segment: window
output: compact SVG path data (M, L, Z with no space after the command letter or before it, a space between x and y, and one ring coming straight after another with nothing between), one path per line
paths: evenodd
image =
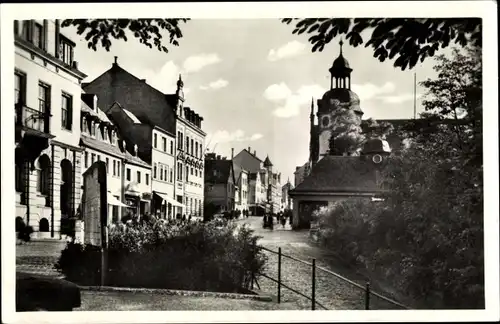
M168 181L168 175L167 177L168 173L168 166L165 166L164 173L164 180L167 181Z
M198 142L196 142L195 145L195 156L198 157L198 150L199 146L198 148Z
M163 137L162 139L163 143L163 151L166 152L167 152L167 142L166 138Z
M189 155L189 149L190 147L189 145L190 143L188 135L186 138L186 151Z
M106 158L106 172L109 173L109 158Z
M88 159L89 155L88 157L88 152L83 153L85 154L85 159L84 164L85 168L88 168Z
M149 174L146 173L145 176L145 181L146 185L149 185Z
M141 175L140 171L137 171L137 183L141 183Z
M189 166L186 166L186 181L190 180L189 179Z
M118 162L117 160L117 176L120 177L120 165L121 165L119 160Z
M117 161L113 160L113 176L116 176L116 162Z
M195 176L198 177L198 171L199 170L195 169Z
M71 65L73 61L73 46L70 42L70 41L66 39L61 35L61 40L59 49L60 51L60 59L65 63L69 65Z
M174 155L172 154L174 154L173 151L174 142L172 141L170 141L170 154Z
M163 180L163 166L164 165L160 164L160 170L159 174L160 172L159 176L160 180Z
M42 195L48 195L50 191L49 189L50 179L50 161L47 155L43 155L39 160L38 178L37 189Z
M41 24L35 23L32 37L33 43L36 47L43 49L44 48L43 35L43 28Z
M181 145L180 146L181 140L180 140L181 138L181 133L179 130L177 133L177 148L180 149Z
M72 126L72 98L71 96L66 94L62 94L62 101L61 105L62 109L61 114L61 122L62 128L67 130L71 130Z
M201 142L199 145L200 151L200 158L204 157L203 156L203 150Z
M158 164L154 163L153 174L153 178L156 179L157 177L157 165Z
M127 181L130 181L131 179L131 172L130 168L127 168L126 171L126 177Z
M39 112L45 113L49 110L50 100L50 86L47 85L41 82L39 82L39 95L38 99L39 103L38 108Z
M97 155L97 160L100 161L101 161L101 156L99 155Z
M21 26L21 30L20 35L24 40L28 40L29 38L30 22L31 24L30 20L23 20Z
M193 167L189 168L191 169L191 175L194 175L194 168Z
M24 103L26 98L26 90L25 83L26 79L25 75L16 71L15 74L15 97L14 95L15 100L15 104Z
M170 169L170 181L172 184L173 180L173 169Z
M106 127L103 127L102 132L103 136L102 137L103 141L107 141L108 140L108 136Z
M194 142L192 138L191 140L191 155L195 154L194 153Z
M154 148L157 148L157 134L154 134Z
M96 158L96 154L94 153L92 153L91 158L91 163L93 164L94 163Z
M177 165L177 180L179 181L183 180L182 172L183 170L182 165L183 164L179 163Z

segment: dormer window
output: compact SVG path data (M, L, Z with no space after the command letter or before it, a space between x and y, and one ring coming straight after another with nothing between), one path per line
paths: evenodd
M34 24L33 35L33 43L36 47L41 48L43 48L43 26L37 23Z
M60 53L60 57L63 62L69 65L71 65L73 61L73 53L74 43L62 35L61 35L59 49Z
M107 141L108 140L107 131L108 131L106 127L104 127L102 128L103 132L102 135L103 133L103 141Z

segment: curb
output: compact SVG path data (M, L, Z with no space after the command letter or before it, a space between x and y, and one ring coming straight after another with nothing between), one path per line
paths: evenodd
M178 290L165 289L149 288L134 288L122 287L100 286L79 286L82 291L92 291L115 292L138 292L156 294L163 295L180 296L203 297L211 297L233 299L245 299L261 301L265 301L267 302L272 301L272 297L264 295L256 295L233 293L224 293L216 292L200 291Z

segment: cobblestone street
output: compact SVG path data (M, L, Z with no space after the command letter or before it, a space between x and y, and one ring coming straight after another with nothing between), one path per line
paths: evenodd
M60 273L54 268L54 265L57 261L61 251L66 245L66 241L62 240L45 240L41 241L33 241L26 243L16 245L16 270L23 272L47 275L59 277Z
M244 220L238 220L239 223L247 223L253 229L257 235L262 236L259 243L266 248L277 251L280 246L283 253L310 262L315 257L316 265L328 269L362 285L366 282L365 278L354 270L344 267L339 264L332 266L331 257L319 248L310 244L308 239L309 231L292 231L288 223L284 229L279 225L275 225L274 230L262 229L262 217L250 217ZM329 274L317 269L316 274L316 300L330 310L363 310L365 305L365 292ZM306 295L311 296L311 276L312 270L310 266L282 257L282 283ZM293 301L300 305L303 310L311 309L311 302L305 298L294 293L287 289L282 287L281 292L281 302L289 302ZM269 277L277 278L278 258L276 254L265 252L268 256L268 265L266 273ZM259 283L261 290L276 297L277 291L277 284L266 278L260 276ZM371 296L371 309L400 309L374 296ZM318 305L315 309L321 309Z

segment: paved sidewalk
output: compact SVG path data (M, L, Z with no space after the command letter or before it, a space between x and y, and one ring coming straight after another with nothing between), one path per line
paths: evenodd
M66 241L62 240L43 240L37 241L29 241L31 242L16 245L16 270L29 273L47 275L56 277L60 277L62 275L54 268L54 264L57 262L61 252L66 247Z

